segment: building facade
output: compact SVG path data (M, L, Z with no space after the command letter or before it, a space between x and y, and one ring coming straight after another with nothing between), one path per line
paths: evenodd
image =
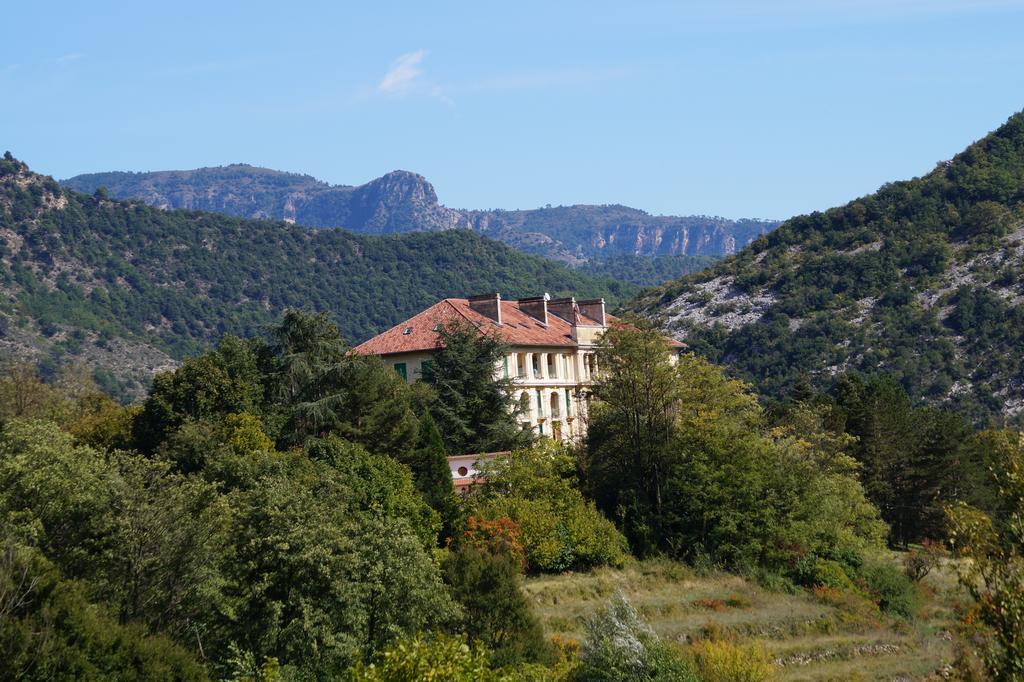
M616 318L606 313L604 299L578 301L573 298L550 299L549 295L506 301L497 293L463 299L453 298L445 299L404 322L354 348L356 353L379 356L410 383L417 381L441 343L439 329L454 321L468 322L484 333L495 333L508 347L508 353L495 368L495 377L512 379L520 422L538 434L560 440L575 440L585 435L590 386L598 374L596 346L601 335Z

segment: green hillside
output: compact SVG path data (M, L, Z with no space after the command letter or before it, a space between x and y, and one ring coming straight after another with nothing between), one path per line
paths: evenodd
M34 173L8 154L0 164L0 349L7 355L42 361L44 368L75 359L97 367L105 385L138 394L154 372L228 334L257 335L287 307L330 311L350 342L358 342L396 323L443 297L495 291L510 297L543 293L604 297L613 305L636 292L635 286L581 273L564 265L526 254L464 230L384 236L356 235L341 229L312 230L278 221L259 221L185 210L164 211L142 203L110 200L101 193L91 196L63 189L52 179Z
M954 403L977 418L1020 419L1024 407L1024 214L1024 114L1016 114L998 129L921 178L887 184L875 193L830 210L793 218L713 268L643 293L629 307L656 320L709 359L727 364L735 374L754 383L765 396L781 396L805 378L826 387L834 375L849 370L892 372L915 397L933 403Z

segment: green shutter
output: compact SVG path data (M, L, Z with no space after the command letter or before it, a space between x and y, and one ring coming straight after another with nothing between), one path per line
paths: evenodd
M402 362L403 363L397 363L393 366L395 370L404 380L408 381L407 371L407 367L406 363Z
M566 416L571 416L572 411L571 408L571 400L570 389L565 389Z
M538 417L544 417L544 408L541 390L540 389L536 389L537 402L538 406Z
M432 360L423 360L421 364L421 377L425 376L427 372L428 368L432 366Z
M509 370L508 357L507 355L503 358L504 368L504 378L509 378Z

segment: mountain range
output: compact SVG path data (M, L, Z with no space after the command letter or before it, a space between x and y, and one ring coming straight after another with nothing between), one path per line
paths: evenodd
M767 397L782 398L806 381L824 389L843 371L890 371L918 400L963 409L978 421L1024 423L1024 113L1018 113L997 129L920 178L886 184L875 193L829 210L796 217L711 268L645 292L628 307L654 320L697 351L754 384Z
M279 219L312 227L343 227L359 233L378 234L467 229L508 244L519 250L576 265L613 256L667 257L672 256L722 256L731 254L780 223L761 220L734 220L703 216L654 216L640 210L619 205L583 205L548 207L530 210L461 210L442 206L433 187L423 176L406 171L394 171L360 186L331 185L309 176L238 164L226 166L179 171L93 173L73 177L61 182L68 188L90 194L102 186L115 198L140 200L158 207L214 211L247 218Z
M636 293L638 287L580 271L561 263L526 254L464 229L391 235L363 235L336 228L312 229L280 221L245 219L211 212L157 209L143 202L113 200L100 191L90 196L62 187L51 178L35 173L8 153L0 162L0 357L32 360L49 372L70 361L94 367L102 385L121 396L142 396L153 374L228 334L259 335L289 307L329 312L350 342L359 342L445 297L496 291L510 297L547 293L606 298L611 306Z

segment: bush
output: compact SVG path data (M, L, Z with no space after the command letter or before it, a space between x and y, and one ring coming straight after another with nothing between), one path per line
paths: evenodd
M884 612L904 618L911 618L920 607L921 597L919 587L895 565L878 560L874 560L865 564L860 573L861 581L865 590Z
M912 548L903 558L903 565L904 573L911 581L920 582L933 570L938 567L945 553L945 549L941 543L930 540L925 540L921 547Z
M428 680L458 682L497 681L504 678L489 668L489 654L485 647L469 647L464 638L438 634L427 637L418 636L394 642L382 651L375 662L368 665L359 664L350 671L351 679L356 682L418 682Z
M845 591L852 591L856 589L853 582L842 565L838 562L810 555L804 558L797 564L795 575L798 582L806 587L823 586Z
M692 647L690 653L696 675L703 682L759 682L773 679L775 671L769 655L763 647L757 644L741 645L722 640L700 642Z
M586 623L587 637L581 649L581 664L576 674L576 679L582 682L617 682L621 680L679 682L699 680L679 651L662 642L648 625L641 621L636 611L623 595L618 594L605 610Z
M527 566L529 570L554 572L589 568L606 565L621 566L627 555L627 541L606 518L580 493L575 480L575 463L571 454L562 447L546 443L491 462L484 470L488 484L482 496L474 502L475 511L479 516L490 519L510 518L521 528L521 541L526 553Z

